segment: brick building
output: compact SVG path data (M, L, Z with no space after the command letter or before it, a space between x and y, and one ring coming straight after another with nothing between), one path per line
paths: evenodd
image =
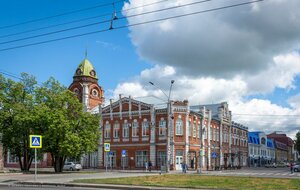
M96 71L90 61L89 61L86 56L85 58L78 66L75 71L72 84L69 86L69 90L75 93L78 97L79 101L83 103L84 109L85 111L90 112L94 109L100 107L97 105L101 105L104 101L104 91L100 85L98 83L98 76ZM93 167L94 168L98 167L98 151L95 151L95 152L88 154L83 155L81 158L81 163L84 168L89 168Z
M282 161L289 162L294 161L294 153L295 155L294 148L295 144L293 140L285 134L278 132L274 132L268 135L267 136L267 137L274 140L275 141L277 156L278 154L277 161ZM286 154L285 156L283 155Z
M248 137L247 128L239 124L231 122L231 114L226 103L214 105L218 111L216 115L211 114L215 111L207 106L189 106L189 101L171 101L170 115L167 111L167 104L154 97L142 98L121 97L115 102L111 100L109 105L91 110L96 113L99 112L101 117L101 130L103 135L100 140L100 146L98 150L98 167L104 167L111 164L112 168L144 168L145 163L151 161L154 167L166 166L168 155L170 158L170 168L176 170L181 170L181 163L186 163L190 169L207 169L205 170L217 169L221 167L239 167L246 166L248 154L247 135ZM104 143L110 143L111 150L109 154L103 151ZM122 158L122 152L127 154ZM169 140L170 146L167 146Z

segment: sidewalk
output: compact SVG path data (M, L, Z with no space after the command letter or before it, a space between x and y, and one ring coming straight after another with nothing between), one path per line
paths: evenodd
M32 173L24 174L19 171L11 172L13 173L4 173L0 174L0 186L29 186L40 187L51 186L74 187L99 188L116 189L148 189L159 190L166 189L170 190L189 189L187 188L180 188L164 187L142 186L121 185L105 184L92 184L78 183L74 183L71 181L78 179L113 178L128 177L142 176L155 175L160 175L160 170L153 170L149 172L141 170L115 170L106 172L102 169L83 170L78 172L66 172L59 174L55 174L52 168L46 168L41 170L39 167L37 178L36 182L34 179L34 172ZM181 171L171 171L170 174L181 174ZM195 173L195 171L188 171L186 175Z

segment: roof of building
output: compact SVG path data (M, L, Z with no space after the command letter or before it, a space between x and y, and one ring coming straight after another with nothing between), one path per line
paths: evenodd
M78 66L75 72L74 77L83 76L91 77L97 79L98 79L97 74L93 66L90 61L86 58L78 65Z
M233 127L241 129L246 130L248 131L248 127L245 126L239 123L232 121L232 125Z
M286 150L288 150L287 144L283 143L279 141L275 140L275 144L277 149Z
M194 111L199 112L202 107L206 107L205 108L210 110L212 113L212 117L214 118L218 118L218 110L221 105L221 103L219 104L214 104L200 105L196 105L190 106L190 109Z
M248 142L254 144L260 144L259 136L259 132L248 132Z
M274 141L272 139L268 139L267 137L267 147L271 148L275 148Z

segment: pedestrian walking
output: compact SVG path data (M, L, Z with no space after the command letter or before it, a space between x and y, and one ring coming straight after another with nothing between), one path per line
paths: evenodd
M182 169L182 173L186 173L187 167L187 166L183 161L181 164Z
M148 167L150 173L152 168L152 163L153 162L149 161L149 164Z
M293 173L293 164L294 163L290 162L290 171L292 175Z
M147 173L148 169L148 162L146 160L145 165L145 170Z

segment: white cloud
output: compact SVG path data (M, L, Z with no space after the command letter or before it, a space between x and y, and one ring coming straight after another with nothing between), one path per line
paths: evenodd
M160 90L168 94L171 80L175 80L172 92L172 99L180 100L188 99L191 104L206 104L227 101L234 114L247 114L245 115L233 115L236 121L248 126L250 130L260 130L268 133L274 131L284 131L292 138L299 129L300 120L293 116L300 114L300 95L292 97L287 102L292 106L288 108L273 103L269 100L255 99L247 100L243 98L249 95L266 94L273 92L275 88L290 89L299 88L299 84L295 84L294 78L300 74L300 54L295 50L300 49L300 0L272 0L246 6L192 16L155 23L142 25L130 28L130 37L140 57L154 64L152 68L144 70L139 75L127 82L119 84L113 92L115 98L119 94L138 96L154 95L163 98L167 98ZM129 24L138 23L165 17L189 13L241 2L241 0L234 1L214 1L168 11L136 17L132 17L128 19ZM141 13L173 6L186 4L196 0L175 0L144 7L125 13L128 15ZM126 2L123 9L128 9L141 5L141 0L130 0L130 4ZM144 5L155 1L156 0L143 0ZM161 90L150 85L149 80L157 85ZM258 115L285 115L283 116L256 116Z
M295 88L294 79L296 76L300 74L300 56L297 52L294 52L283 55L279 55L274 57L273 60L274 60L271 67L261 72L246 79L249 86L248 85L249 90L253 93L266 93L271 92L273 91L275 87L286 89L291 89Z
M141 71L140 75L129 81L119 84L113 92L115 99L120 94L127 96L139 97L153 95L166 100L168 95L171 80L175 80L172 92L172 99L181 100L188 99L191 105L217 103L225 101L229 103L230 108L233 112L234 120L248 126L250 131L255 131L260 130L268 133L274 131L283 131L293 137L299 129L300 121L299 117L291 116L300 114L300 106L291 108L286 108L279 105L273 104L268 100L255 99L249 100L244 100L244 96L248 95L252 91L248 89L249 85L242 78L236 77L233 79L217 79L210 77L193 77L181 75L178 75L174 68L167 66L162 66L156 65L152 68ZM289 102L293 105L298 104L300 95L290 98ZM157 87L152 86L149 81L153 82ZM278 116L265 116L267 115L280 115ZM247 114L245 115L236 115L238 114ZM165 95L160 91L164 91Z
M249 5L222 10L181 18L174 19L156 23L142 25L130 28L130 33L131 39L141 57L153 63L158 63L172 66L176 68L178 72L195 76L205 76L221 78L230 78L239 75L251 76L269 69L273 64L273 58L278 55L285 54L298 48L300 43L300 12L298 9L300 6L300 0L271 0ZM130 24L142 22L170 16L179 15L243 2L240 0L234 1L213 1L199 4L141 16L127 18ZM196 1L187 0L183 1L176 0L156 4L152 6L148 6L128 12L127 15L136 14L169 7L174 5L185 4ZM130 4L125 2L124 10L141 5L141 0L130 0ZM156 0L144 0L145 5Z
M298 95L293 96L288 99L289 104L294 108L299 108L300 106L300 94L296 94Z
M263 131L267 133L270 133L274 131L283 131L292 138L294 138L296 134L300 129L300 121L299 117L300 111L300 107L294 108L287 108L271 103L269 100L254 99L244 102L240 102L236 104L230 104L230 107L233 113L233 118L234 120L243 124L249 127L249 131Z

